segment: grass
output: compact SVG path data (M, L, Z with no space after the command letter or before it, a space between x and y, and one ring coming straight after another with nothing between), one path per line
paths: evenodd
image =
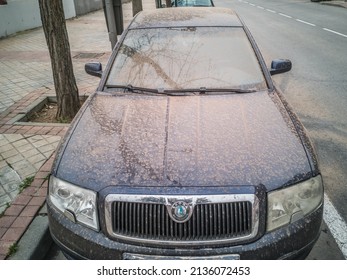
M18 245L19 244L16 243L12 244L9 248L7 255L7 257L9 257L16 253L18 250Z
M66 123L71 123L71 119L59 118L57 118L57 120L59 123L68 124Z
M34 176L30 176L32 177L28 177L25 179L24 180L19 186L19 193L21 193L25 188L29 187L34 180Z

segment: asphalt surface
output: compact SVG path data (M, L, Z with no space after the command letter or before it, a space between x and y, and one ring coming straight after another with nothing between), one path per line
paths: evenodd
M325 185L325 190L327 197L341 218L341 222L335 230L340 243L346 257L347 249L346 229L347 213L347 192L346 188L347 176L347 58L345 54L347 47L347 9L335 6L330 6L303 0L215 0L215 5L231 8L237 11L250 30L263 54L265 61L270 65L272 59L281 58L291 59L293 66L292 71L285 74L274 76L275 83L284 93L285 97L306 127L317 151ZM338 219L336 212L325 214L325 221Z

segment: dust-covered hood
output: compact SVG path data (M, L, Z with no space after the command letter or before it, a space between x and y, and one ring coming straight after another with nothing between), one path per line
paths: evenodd
M56 176L71 183L98 191L108 186L185 186L189 187L210 186L257 185L262 184L269 190L281 186L298 177L311 172L311 168L301 141L286 111L276 95L272 96L266 92L257 93L189 96L148 96L139 94L135 95L117 96L98 94L93 98L72 132L65 148L60 153L56 170Z

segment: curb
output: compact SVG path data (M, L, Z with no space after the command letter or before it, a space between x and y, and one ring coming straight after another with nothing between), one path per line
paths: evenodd
M53 242L52 238L49 231L47 213L43 214L36 216L18 243L18 248L17 252L7 259L9 260L43 260L47 254L50 249Z
M323 2L318 2L322 5L334 6L338 7L347 8L347 2L343 1L321 1Z

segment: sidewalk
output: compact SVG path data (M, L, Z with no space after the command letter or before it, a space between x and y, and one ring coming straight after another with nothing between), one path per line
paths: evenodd
M6 259L8 253L17 251L14 258L23 259L43 258L45 252L43 247L49 247L51 240L48 233L47 220L47 214L44 207L48 184L47 180L53 161L54 152L61 138L67 130L67 124L28 123L18 121L30 108L49 96L55 96L50 60L42 28L37 28L0 40L0 186L0 259ZM80 95L90 95L96 88L100 79L86 74L84 70L84 63L91 61L100 61L105 65L111 53L111 45L109 41L103 10L101 10L72 20L67 20L67 26L73 62L74 71ZM123 9L124 29L132 18L132 3L123 3ZM155 0L143 0L143 10L155 9Z
M334 0L330 1L325 1L319 2L320 4L325 5L337 6L340 7L347 8L347 2L344 0Z

